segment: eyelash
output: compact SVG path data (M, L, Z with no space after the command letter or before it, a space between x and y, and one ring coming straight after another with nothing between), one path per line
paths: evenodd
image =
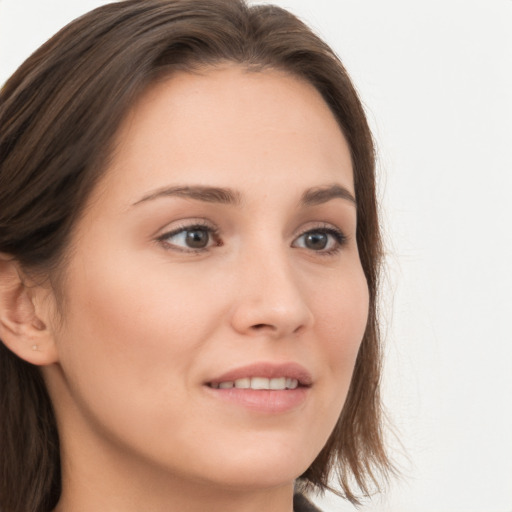
M219 235L218 229L205 222L195 222L193 223L180 226L159 236L156 240L163 245L166 249L189 253L197 254L206 252L212 247L218 247L223 245ZM325 234L331 236L335 242L335 246L327 250L316 250L308 248L310 251L321 256L329 256L338 253L346 243L348 238L342 231L329 225L325 225L308 229L295 238L293 242L294 243L301 238L309 234L316 233ZM193 231L198 230L205 231L214 243L207 247L195 249L191 248L180 247L167 241L170 238L179 234Z

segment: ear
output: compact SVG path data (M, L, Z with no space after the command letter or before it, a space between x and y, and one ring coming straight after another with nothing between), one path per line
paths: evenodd
M51 314L48 300L49 290L35 283L26 284L18 262L9 255L0 253L0 340L14 353L22 359L32 364L41 366L51 364L57 361L57 353L55 344L48 320Z

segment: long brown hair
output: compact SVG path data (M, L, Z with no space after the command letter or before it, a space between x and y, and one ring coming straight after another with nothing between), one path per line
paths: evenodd
M72 22L36 51L13 75L0 91L0 251L10 255L27 271L43 273L58 282L72 228L98 178L106 167L113 136L130 106L155 78L177 70L188 70L229 61L253 69L276 68L310 82L319 91L337 119L351 150L357 206L357 241L370 293L369 317L346 403L329 441L300 480L302 484L322 490L329 487L328 478L336 473L345 497L356 503L358 494L368 495L391 468L383 446L379 386L381 361L376 310L381 248L375 190L373 142L361 104L345 69L333 51L295 16L280 8L268 5L249 7L244 0L131 0L105 5ZM18 358L0 342L0 511L5 512L46 512L55 506L60 496L59 440L52 407L38 368Z

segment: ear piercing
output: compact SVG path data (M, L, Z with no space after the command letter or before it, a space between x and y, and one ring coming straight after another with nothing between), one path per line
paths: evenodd
M32 346L32 350L35 351L39 350L38 349L38 345L36 344Z

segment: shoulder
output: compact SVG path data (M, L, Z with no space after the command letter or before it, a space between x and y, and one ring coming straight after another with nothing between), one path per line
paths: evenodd
M293 503L294 507L294 512L322 512L318 508L313 505L304 495L298 493L294 495L294 499Z

